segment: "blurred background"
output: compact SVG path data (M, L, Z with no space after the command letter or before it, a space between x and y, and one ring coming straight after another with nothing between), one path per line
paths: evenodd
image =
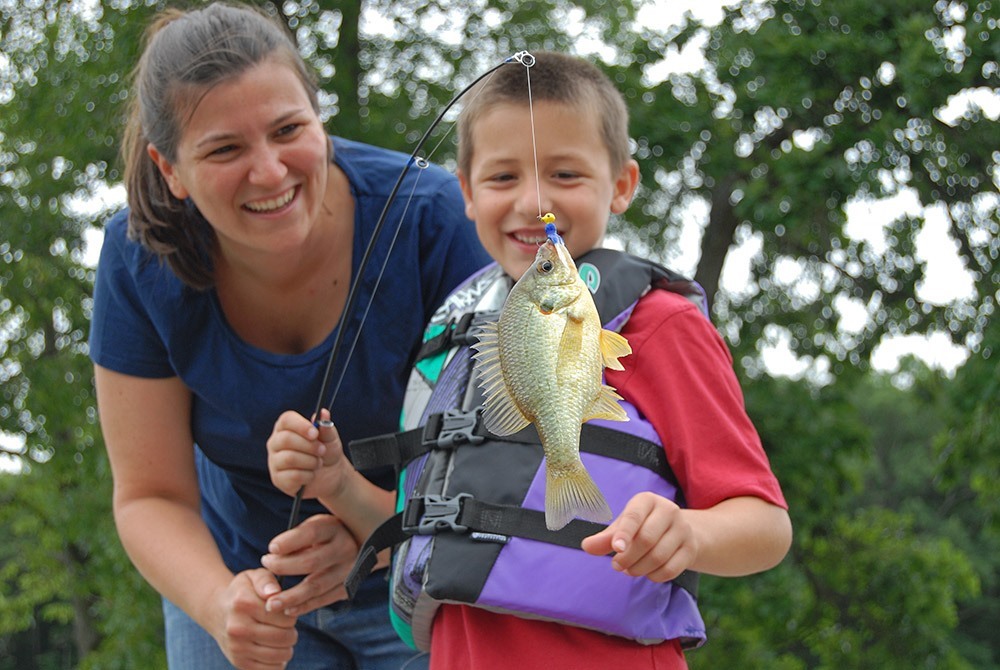
M649 256L698 279L711 297L713 320L731 347L750 411L790 503L796 541L784 564L766 574L737 580L703 578L700 593L711 641L688 656L691 668L941 668L1000 669L1000 444L997 304L1000 242L1000 4L995 0L781 0L707 1L309 0L261 5L283 17L321 78L323 116L331 133L410 151L438 112L473 78L520 50L555 49L587 57L607 72L627 96L643 185L631 209L613 223L609 244ZM118 151L131 71L146 21L166 3L137 0L0 0L0 670L164 668L159 599L132 568L118 542L110 512L111 478L98 427L87 342L94 265L104 220L124 203ZM427 145L430 159L453 169L454 137L447 121Z

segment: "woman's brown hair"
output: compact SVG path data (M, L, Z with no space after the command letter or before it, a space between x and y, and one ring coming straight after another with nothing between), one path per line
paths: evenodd
M178 144L185 124L200 98L216 84L234 79L267 59L275 58L291 67L303 84L317 113L319 107L315 80L302 59L285 24L253 7L215 3L194 11L168 9L157 16L146 31L143 52L133 74L133 87L122 145L125 183L129 208L128 234L165 262L186 285L201 290L213 287L212 255L216 244L216 234L192 202L176 199L146 149L151 143L170 163L176 162Z

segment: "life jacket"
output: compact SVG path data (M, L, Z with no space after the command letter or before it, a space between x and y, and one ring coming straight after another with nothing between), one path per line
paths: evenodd
M478 272L456 289L432 318L407 387L400 433L351 442L347 455L359 470L391 464L402 465L396 515L382 525L366 542L346 585L350 596L375 565L377 551L395 546L391 571L391 617L399 636L416 649L429 650L432 621L440 603L461 603L512 614L584 627L650 644L678 638L686 649L702 645L706 629L697 607L697 574L690 571L664 584L615 572L608 556L593 556L579 549L581 540L606 526L576 519L559 531L547 530L544 519L545 470L541 445L533 424L516 434L500 438L484 430L480 420L482 396L476 383L470 347L478 324L496 320L513 283L495 263ZM684 506L684 499L667 462L663 446L654 428L632 404L621 400L629 422L592 420L581 427L581 458L617 517L633 494L649 490ZM591 290L605 329L620 330L640 297L653 287L683 293L707 310L701 287L651 262L616 251L596 249L577 260L579 272Z

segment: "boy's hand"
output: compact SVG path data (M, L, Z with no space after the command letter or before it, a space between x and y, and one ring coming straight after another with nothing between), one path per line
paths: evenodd
M670 500L649 492L643 492L633 497L619 516L604 530L583 540L582 545L583 550L594 555L603 555L613 552L612 566L617 570L634 577L645 577L655 582L665 582L675 578L694 563L698 554L698 547L694 532L683 510Z
M337 494L346 476L353 468L343 453L342 444L336 429L329 421L329 412L324 408L321 412L319 428L296 411L286 411L279 417L267 442L269 472L274 486L292 497L302 488L305 499Z

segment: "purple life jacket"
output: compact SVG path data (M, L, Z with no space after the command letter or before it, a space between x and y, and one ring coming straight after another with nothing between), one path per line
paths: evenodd
M378 550L398 545L392 560L391 617L398 634L413 647L428 651L434 614L441 603L460 603L516 615L574 625L651 644L678 638L686 649L699 646L705 641L705 626L697 607L697 574L689 572L666 584L615 572L609 556L593 556L579 549L581 540L605 526L577 519L560 531L549 531L544 524L545 472L542 449L534 425L503 439L488 433L479 420L482 399L472 373L471 343L478 323L495 320L513 282L494 264L469 278L452 295L431 320L404 399L403 432L352 442L348 455L359 470L392 463L405 464L400 479L396 514L369 538L347 583L349 594L371 570ZM662 444L651 424L629 403L622 400L629 422L589 421L581 428L581 458L617 517L633 494L649 490L684 506L684 500L667 462ZM681 292L698 302L700 287L657 265L616 251L596 249L577 260L581 275L591 289L605 328L620 330L641 295L652 287Z

